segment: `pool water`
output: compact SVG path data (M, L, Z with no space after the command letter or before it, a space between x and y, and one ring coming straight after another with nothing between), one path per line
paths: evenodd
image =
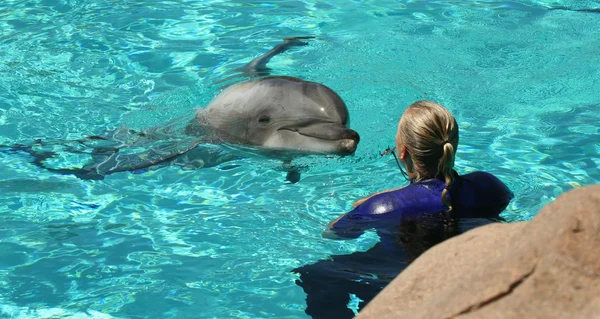
M326 84L340 94L349 107L352 128L359 132L362 140L354 157L305 157L298 162L306 167L298 184L286 183L278 161L255 157L237 160L234 166L189 170L169 167L141 174L116 173L100 181L85 181L39 169L25 153L0 152L0 318L306 318L303 290L295 284L291 269L334 255L366 250L379 240L373 232L351 241L336 241L320 238L326 223L350 209L353 201L374 191L405 185L392 158L377 155L393 142L397 121L407 105L422 98L436 101L453 111L462 130L456 169L461 173L487 169L503 180L517 196L502 215L510 221L530 220L545 205L570 189L600 182L600 68L600 3L596 1L529 0L513 1L356 1L282 0L273 2L204 0L171 1L63 0L3 0L0 5L0 144L30 143L35 140L73 140L123 126L138 129L159 125L205 105L221 88L216 82L290 35L315 35L310 44L275 57L269 65L276 75L290 75ZM68 165L83 160L66 154L52 160L55 165Z

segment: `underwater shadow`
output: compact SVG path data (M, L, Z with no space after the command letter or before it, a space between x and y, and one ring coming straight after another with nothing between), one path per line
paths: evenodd
M331 319L339 319L352 318L363 308L389 283L403 270L424 252L435 245L471 229L492 223L502 221L498 219L476 218L467 218L451 223L443 223L439 220L426 220L405 222L400 225L396 232L385 235L380 234L382 240L365 252L356 252L346 255L333 255L328 259L320 261L291 270L301 276L295 281L298 286L302 287L307 296L306 300L307 306L305 312L314 319L324 318Z

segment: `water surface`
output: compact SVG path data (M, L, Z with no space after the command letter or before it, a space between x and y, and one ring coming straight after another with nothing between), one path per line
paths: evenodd
M353 158L308 157L299 162L307 167L299 184L287 184L278 162L253 157L236 161L240 166L186 171L172 166L143 174L117 173L101 181L82 181L72 176L60 176L33 166L27 154L0 154L0 317L15 318L159 318L304 318L304 292L295 285L290 269L334 255L366 250L378 240L372 232L356 240L337 242L319 237L328 221L349 210L353 201L372 192L405 184L392 158L377 155L393 142L398 118L409 104L420 99L434 100L449 108L456 116L462 132L456 168L462 173L486 169L501 178L517 196L503 215L510 221L529 220L545 205L567 190L600 182L599 100L600 20L598 1L272 1L160 1L6 0L0 4L0 144L29 143L37 138L59 140L75 139L123 126L139 129L155 126L204 106L221 88L213 83L290 35L316 35L309 45L275 57L270 65L276 75L290 75L323 83L340 93L351 113L351 126L361 134L361 143ZM53 165L72 165L86 159L65 155L54 160Z

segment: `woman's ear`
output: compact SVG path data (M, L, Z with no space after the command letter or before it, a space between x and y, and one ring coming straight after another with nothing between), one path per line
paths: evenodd
M399 152L399 157L402 161L403 160L408 156L408 152L405 145L404 144L400 147Z

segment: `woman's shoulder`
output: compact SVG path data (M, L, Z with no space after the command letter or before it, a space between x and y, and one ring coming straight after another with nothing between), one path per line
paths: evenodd
M369 198L355 209L356 213L363 215L367 215L402 214L414 213L421 211L432 211L438 209L441 204L440 195L443 188L443 181L438 183L429 183L415 182L398 189L379 193Z
M479 187L488 188L498 188L503 190L510 191L506 185L497 177L491 173L483 171L476 171L464 175L460 175L460 181L466 181Z
M489 172L483 171L476 171L461 175L459 175L463 178L489 178L498 179L495 175Z
M481 217L496 216L503 211L514 197L513 192L497 176L488 172L478 171L462 175L458 178L458 182L453 192L453 197L456 201L457 210L461 212L462 217Z
M382 201L399 200L404 198L408 196L408 197L413 196L420 193L428 193L427 188L420 187L423 185L428 185L432 183L414 182L400 188L378 193L371 197L376 201ZM443 182L440 181L443 188Z

